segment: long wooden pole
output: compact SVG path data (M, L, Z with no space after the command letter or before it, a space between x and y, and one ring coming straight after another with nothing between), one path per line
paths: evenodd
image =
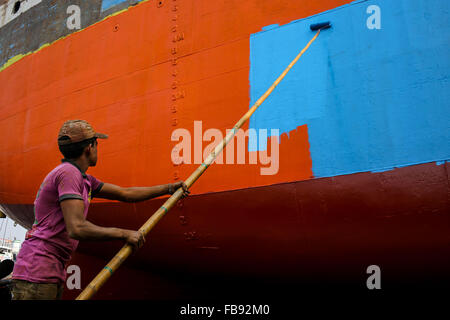
M272 85L256 102L236 124L233 128L208 156L204 162L186 179L185 184L189 189L195 182L206 170L234 136L236 133L272 92L304 53L317 38L321 31L320 28L315 35ZM122 248L81 293L76 300L86 300L91 298L103 285L129 256L132 252L132 246L126 243ZM159 221L176 203L182 197L183 189L179 188L146 222L139 230L146 236L149 232Z

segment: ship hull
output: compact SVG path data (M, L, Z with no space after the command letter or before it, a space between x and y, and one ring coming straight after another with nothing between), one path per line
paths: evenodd
M47 9L45 2L34 0L33 6L11 15L10 7L0 0L0 209L27 229L34 222L33 203L40 184L61 158L56 143L57 132L64 121L79 118L89 121L95 129L110 136L98 145L99 164L87 172L100 180L125 187L157 185L186 179L204 160L202 152L211 141L204 137L210 128L224 136L314 35L309 25L330 20L332 28L323 31L282 82L245 125L242 130L278 130L273 138L243 139L244 161L238 162L238 146L224 149L226 163L213 163L191 189L191 196L179 202L149 234L146 246L131 257L98 294L97 298L169 299L219 295L222 287L248 289L244 292L267 292L261 288L281 288L303 284L331 286L340 283L366 290L367 268L373 265L380 267L384 287L410 285L420 280L422 284L442 286L448 280L450 237L450 207L448 103L450 99L448 47L448 1L389 0L259 1L180 0L174 1L92 1L80 3L82 12L88 12L81 30L68 29L68 2L59 1ZM87 218L97 225L138 229L163 202L164 198L133 204L93 199ZM80 266L83 288L123 244L81 241L71 263ZM178 129L192 134L192 144L183 151L183 162L177 163L173 157L178 141L173 138ZM272 156L270 164L249 161L265 152ZM74 298L81 290L66 288L65 299ZM36 34L33 41L15 41ZM44 13L56 21L49 25Z

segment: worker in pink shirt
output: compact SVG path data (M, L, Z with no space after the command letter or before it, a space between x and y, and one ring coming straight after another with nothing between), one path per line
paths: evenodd
M132 245L135 249L141 247L145 241L143 234L137 231L117 228L107 228L94 225L86 219L90 202L93 197L130 202L137 202L168 194L173 194L178 188L183 187L185 198L189 193L186 186L182 181L177 183L148 187L136 187L124 188L111 184L102 182L96 178L86 173L87 169L97 164L97 139L107 139L107 135L95 132L89 123L83 120L71 120L64 123L60 130L58 137L58 146L64 157L61 164L52 170L45 178L39 189L34 204L35 219L32 229L28 231L14 266L12 295L14 300L27 299L61 299L66 277L66 268L72 253L77 247L79 240L108 240L121 239Z

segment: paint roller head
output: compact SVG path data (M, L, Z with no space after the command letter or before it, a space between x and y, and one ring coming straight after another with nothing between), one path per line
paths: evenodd
M320 29L327 29L331 27L331 25L329 21L327 22L323 22L310 25L311 32L312 31L316 31Z

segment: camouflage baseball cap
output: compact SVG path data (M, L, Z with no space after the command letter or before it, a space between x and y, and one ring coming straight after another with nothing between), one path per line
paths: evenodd
M107 139L108 135L100 133L95 132L91 125L87 121L83 120L69 120L64 123L61 128L58 135L58 145L66 145L82 141L87 139L94 138Z

